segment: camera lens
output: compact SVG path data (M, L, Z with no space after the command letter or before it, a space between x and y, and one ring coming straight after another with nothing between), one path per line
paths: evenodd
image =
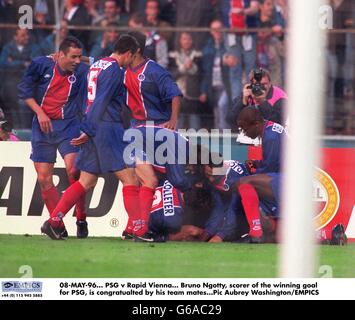
M252 89L252 94L257 97L261 96L262 94L263 96L264 91L265 91L263 87L260 83L255 83L257 84L253 84Z

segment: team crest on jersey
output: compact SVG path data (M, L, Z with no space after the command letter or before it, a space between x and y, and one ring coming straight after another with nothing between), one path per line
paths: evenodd
M75 83L77 79L76 79L75 75L71 75L68 77L68 81L70 84L74 84Z
M313 199L317 205L317 214L314 218L316 227L316 230L319 230L326 226L333 219L336 214L339 207L340 202L340 198L339 193L337 186L332 178L324 171L317 167L316 170L313 181Z
M138 76L138 80L141 82L143 82L145 79L145 75L142 73L141 72Z

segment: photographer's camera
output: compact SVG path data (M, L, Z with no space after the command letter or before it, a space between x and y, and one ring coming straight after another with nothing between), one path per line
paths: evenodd
M255 80L255 82L252 81L248 89L251 89L252 93L255 97L258 97L263 95L267 89L266 88L261 82L261 81L263 77L263 70L261 69L255 69L253 73L254 75L253 80Z

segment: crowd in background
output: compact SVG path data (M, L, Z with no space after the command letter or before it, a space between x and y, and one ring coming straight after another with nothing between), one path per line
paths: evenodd
M184 94L181 118L179 128L230 128L232 124L228 115L234 100L240 96L249 74L256 66L269 70L272 84L282 88L285 86L285 58L288 16L287 0L105 0L62 0L63 7L59 30L34 28L34 30L3 28L0 33L0 77L5 80L0 82L0 105L3 109L7 118L18 129L30 129L32 115L29 108L18 98L16 86L33 57L55 53L55 33L59 31L59 38L63 39L70 34L79 38L85 46L85 54L97 59L111 54L114 43L123 31L118 31L118 27L138 28L151 27L146 33L148 39L145 54L169 70ZM354 66L355 44L353 32L352 33L330 34L327 49L328 74L325 125L328 134L355 134L354 82ZM54 1L46 0L0 0L0 23L17 24L20 16L17 9L22 5L31 5L33 9L35 26L54 25L55 21ZM353 0L332 0L334 29L354 28L355 4ZM236 33L221 32L222 28L240 28L244 29L267 28L267 31ZM105 27L106 31L67 28L79 26ZM190 27L203 27L210 28L210 32L189 32ZM174 32L163 28L172 27L186 28L186 31Z

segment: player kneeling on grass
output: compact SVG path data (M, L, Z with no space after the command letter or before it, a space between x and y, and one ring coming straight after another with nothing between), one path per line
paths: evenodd
M124 74L118 63L122 58L131 59L138 48L135 41L132 37L126 36L116 43L113 54L109 57L100 60L93 64L89 71L88 78L88 87L86 115L81 124L81 135L71 141L72 145L81 147L78 157L77 166L81 171L79 180L68 188L51 214L51 218L43 224L41 231L54 240L63 240L61 233L62 219L81 196L96 185L99 175L108 172L113 172L123 185L123 196L125 208L129 215L139 215L138 181L132 168L128 168L124 156L124 150L127 144L123 139L124 131L121 118L122 104L125 92L123 82Z
M233 241L240 241L240 239L234 235L241 232L242 226L238 225L244 220L240 217L244 214L247 221L249 229L247 236L242 238L243 242L259 243L262 242L272 242L270 239L274 238L276 221L278 217L277 205L275 201L263 199L259 203L259 199L256 193L256 199L248 199L249 189L247 187L247 193L244 189L244 179L251 177L245 165L237 161L225 161L223 168L220 166L216 167L211 164L204 166L205 174L211 184L224 198L226 207L223 214L223 223L219 225L218 229L211 229L207 224L200 237L202 241L216 242L220 242L228 240ZM252 204L252 212L249 210ZM222 171L226 172L224 175Z

